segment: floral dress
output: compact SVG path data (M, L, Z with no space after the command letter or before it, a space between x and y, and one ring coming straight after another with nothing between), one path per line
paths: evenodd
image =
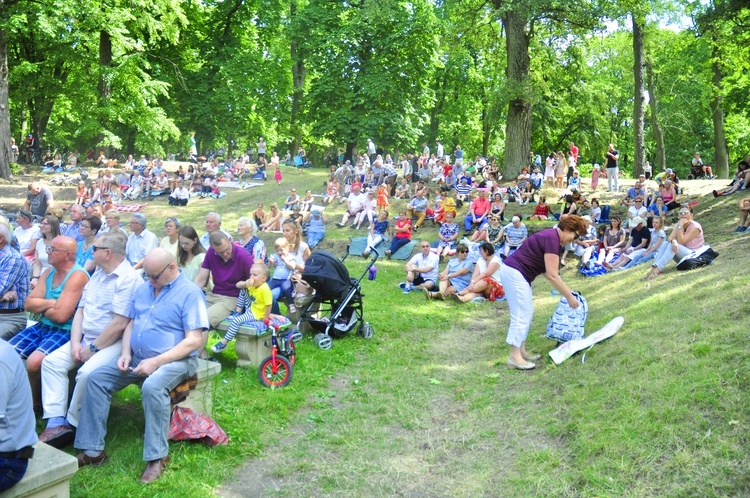
M440 236L444 238L451 238L458 234L458 225L455 223L443 223L440 228L439 231ZM442 240L439 241L438 248L445 248L454 249L457 245L457 241L453 240L449 242Z
M503 227L499 225L495 228L491 227L493 226L488 227L487 232L488 240L492 243L499 235L503 228ZM498 253L503 245L502 239L495 243L493 245L496 253Z

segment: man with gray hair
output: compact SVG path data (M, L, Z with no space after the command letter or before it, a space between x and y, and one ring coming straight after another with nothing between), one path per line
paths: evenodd
M155 234L147 229L147 220L146 216L140 213L132 213L130 223L131 234L128 236L126 248L126 257L129 263L137 270L141 269L143 264L143 259L150 251L158 246L159 242Z
M84 237L80 233L81 223L86 214L85 210L81 205L75 204L70 208L70 213L71 223L61 228L61 234L72 238L79 242L83 241Z
M118 232L109 232L98 236L93 247L94 260L97 268L84 289L72 322L70 341L46 357L42 364L42 404L44 411L43 417L48 420L46 429L39 436L40 441L61 448L72 442L74 436L88 375L99 367L115 360L121 355L121 339L126 326L133 316L133 297L136 289L143 282L138 273L125 259L126 236ZM79 366L75 388L68 403L69 383L69 372Z
M11 247L12 234L5 224L0 223L0 340L8 340L26 327L27 317L24 309L29 287L28 273L29 273L28 265L24 257L15 249Z
M218 231L222 232L232 243L232 236L227 232L221 229L222 220L221 215L215 212L209 212L206 216L205 222L206 232L200 239L201 244L207 251L210 247L210 243L209 238L212 233Z

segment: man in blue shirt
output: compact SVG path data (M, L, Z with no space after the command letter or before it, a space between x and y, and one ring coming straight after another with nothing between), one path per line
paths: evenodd
M203 344L202 333L209 328L208 315L202 291L181 273L172 254L161 248L155 248L144 259L144 275L149 279L137 289L134 298L134 318L125 329L122 341L122 355L117 361L102 366L88 375L74 447L83 450L77 457L79 466L100 465L109 460L103 448L112 393L117 392L132 384L140 384L145 417L145 433L143 457L148 463L140 481L145 484L151 483L161 476L169 459L167 436L171 412L169 391L194 374L197 368L196 350Z
M24 309L29 287L28 266L24 257L16 250L11 247L12 234L5 225L0 224L0 340L8 340L26 327L27 321L26 313Z
M33 446L37 441L35 430L36 423L33 411L31 389L24 365L12 346L0 339L0 493L10 488L22 479L26 471L29 459L33 454Z

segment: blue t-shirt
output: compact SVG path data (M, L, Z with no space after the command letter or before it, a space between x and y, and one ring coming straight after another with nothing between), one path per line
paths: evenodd
M385 221L376 221L374 222L373 233L377 235L385 235L387 231L389 226L389 221L387 220L383 220Z
M280 256L276 252L275 254L270 255L270 259L274 261L275 266L272 279L277 280L285 280L289 279L291 275L291 271L283 262Z
M473 271L474 263L467 258L461 261L458 257L448 260L447 267L448 273L451 274L458 272L463 268L470 270L463 275L451 277L450 280L452 285L459 291L463 290L469 285Z

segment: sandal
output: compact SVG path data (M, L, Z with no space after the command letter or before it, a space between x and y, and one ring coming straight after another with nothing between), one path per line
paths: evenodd
M652 267L652 268L649 272L644 278L644 280L652 280L661 275L661 271L656 267Z

